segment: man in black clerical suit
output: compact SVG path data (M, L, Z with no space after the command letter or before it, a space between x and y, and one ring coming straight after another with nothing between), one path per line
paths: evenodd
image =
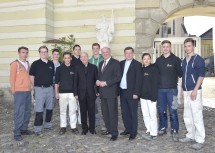
M82 52L84 53L81 53L80 59L82 63L77 66L76 68L77 74L75 78L76 89L75 94L76 99L80 100L79 101L81 116L82 130L82 135L86 135L88 131L92 134L96 134L95 127L95 103L97 91L96 83L98 76L98 71L96 66L92 64L88 63L89 57L88 59L88 55L86 52ZM87 120L87 115L89 119L89 125L88 127Z

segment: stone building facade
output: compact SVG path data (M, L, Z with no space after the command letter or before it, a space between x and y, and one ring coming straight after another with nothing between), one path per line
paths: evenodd
M114 19L115 31L113 35L113 40L111 44L112 51L112 55L119 60L123 59L123 49L127 46L131 46L135 48L136 59L140 59L142 52L148 52L153 54L153 42L157 31L162 24L167 21L181 17L195 15L215 16L215 0L110 0L106 1L96 0L1 0L0 3L0 88L9 87L9 66L10 62L17 58L17 48L22 45L29 47L30 51L30 56L29 61L31 62L39 58L37 49L43 44L42 42L50 39L54 39L71 34L74 34L76 39L76 43L81 45L83 51L87 51L91 56L91 44L97 41L95 27L96 23L101 19L101 15L104 15L108 18L110 18L112 9L114 13Z

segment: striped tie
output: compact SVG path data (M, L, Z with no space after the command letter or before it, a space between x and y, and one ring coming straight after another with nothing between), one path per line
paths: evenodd
M106 62L105 60L103 66L102 70L102 74L103 74L106 66Z

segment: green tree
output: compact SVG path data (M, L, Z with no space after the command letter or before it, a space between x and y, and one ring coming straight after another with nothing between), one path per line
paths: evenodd
M75 39L72 33L71 35L57 39L54 39L43 42L46 43L52 44L53 48L51 49L57 48L59 50L60 54L60 59L58 60L63 61L63 52L68 51L72 53L72 50L75 43ZM51 60L51 57L50 58Z

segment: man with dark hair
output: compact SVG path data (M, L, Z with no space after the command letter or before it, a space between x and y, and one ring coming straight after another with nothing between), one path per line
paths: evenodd
M10 79L11 91L14 97L14 138L17 142L22 140L22 136L20 135L30 135L33 133L32 132L28 130L28 126L31 114L31 85L29 73L30 67L28 60L27 62L28 52L29 52L27 47L21 46L23 47L18 48L19 59L12 62L10 66Z
M100 110L101 110L101 100L99 96L99 94L98 94L96 99L95 106L95 125L96 127L99 126L101 127L101 130L105 131L106 129L104 125L104 122L102 114ZM97 43L93 43L92 46L92 54L93 54L91 58L89 59L89 63L90 63L97 66L97 68L99 68L99 64L102 60L103 62L103 58L101 54L100 53L100 45Z
M76 70L75 72L75 67L71 65L71 60L72 60L70 52L64 52L63 55L64 63L60 66L58 67L56 71L55 86L55 93L56 99L59 99L60 113L60 126L61 128L59 132L60 135L64 134L66 132L67 122L67 106L69 106L69 112L68 110L70 121L71 131L75 134L79 133L77 128L76 127L77 118L76 113L77 107L76 100L74 96L75 90L76 92L75 80Z
M158 68L159 72L158 98L157 100L158 104L159 120L159 128L158 135L162 135L167 133L166 132L168 126L167 107L168 107L170 115L171 129L171 131L172 137L174 141L178 141L178 136L179 124L177 110L177 96L178 92L177 87L178 77L182 77L181 64L181 60L171 52L171 42L167 40L165 40L160 44L162 44L162 48L163 54L156 60L156 64Z
M102 54L104 59L99 65L99 72L98 79L96 83L99 88L101 100L102 113L103 113L105 124L107 131L102 132L102 135L106 135L111 134L112 136L110 140L110 141L114 141L117 139L118 135L118 104L117 100L118 92L118 84L121 78L121 70L119 61L116 60L111 57L111 52L110 48L106 47L102 48Z
M120 84L120 97L121 105L122 117L125 128L124 132L120 133L120 135L128 135L129 133L129 140L132 140L136 138L137 132L137 116L138 100L140 95L141 87L141 72L142 68L141 63L135 60L134 57L134 49L131 47L125 47L124 52L125 60L121 61L120 64L122 72L122 76Z
M96 134L95 127L95 103L96 95L98 92L96 87L96 83L98 76L98 71L96 66L92 64L88 63L88 55L86 52L82 52L80 58L82 62L82 65L77 66L77 74L75 80L76 88L77 90L75 94L76 99L78 99L79 100L81 116L82 130L82 135L86 135L88 131L92 134ZM89 121L88 123L87 119L88 117Z
M182 139L179 139L180 142L189 143L187 142L192 142L196 141L197 142L190 147L197 150L198 150L202 148L205 141L205 130L202 110L203 112L202 99L202 88L201 86L203 82L205 75L205 64L203 58L199 56L200 55L194 53L195 48L194 44L194 40L191 38L187 38L184 42L184 46L186 54L186 57L183 59L182 64L183 77L182 78L182 95L184 99L184 116L183 114L184 121L187 131L186 137Z
M43 116L43 112L44 104L46 107L46 114L44 126L44 129L48 129L51 130L53 129L51 121L52 117L53 105L53 99L54 95L53 90L53 83L54 69L54 65L52 61L48 60L48 48L45 46L40 46L39 51L40 59L33 62L31 66L30 72L30 76L31 82L34 87L35 93L35 112L34 131L37 136L38 136L42 134Z
M76 44L75 46L74 44L73 51L72 59L71 63L73 66L77 66L77 65L81 64L80 58L81 50L81 46Z

